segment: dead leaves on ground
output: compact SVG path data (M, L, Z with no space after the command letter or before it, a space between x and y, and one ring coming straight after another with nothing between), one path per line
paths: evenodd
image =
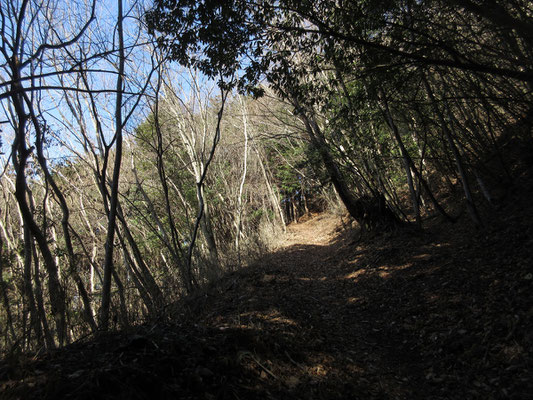
M60 351L29 359L17 366L4 364L1 369L2 398L88 398L293 399L504 399L526 399L533 393L532 358L533 333L532 260L526 226L495 227L491 235L480 234L463 227L436 226L421 234L403 234L372 237L370 241L354 243L352 232L326 234L323 226L334 226L334 222L321 215L321 221L310 220L297 227L288 246L266 257L260 264L227 276L201 294L183 301L176 307L173 322L137 327L133 332L102 335Z

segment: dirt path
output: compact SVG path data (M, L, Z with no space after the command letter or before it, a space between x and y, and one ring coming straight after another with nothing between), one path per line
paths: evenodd
M533 328L532 245L528 222L485 236L457 226L452 229L428 231L418 235L403 233L377 236L357 243L357 233L342 230L336 217L320 215L302 223L290 226L282 247L253 266L227 276L204 292L181 303L169 321L153 323L130 332L105 335L71 346L65 350L28 361L21 368L8 370L0 365L0 390L4 390L2 398L145 399L377 399L529 399L533 391L532 366Z
M299 223L290 224L287 229L282 248L287 248L296 245L320 245L325 246L330 245L338 233L341 223L340 217L329 214L318 214L303 220Z
M436 230L417 235L400 233L376 237L364 243L356 243L357 233L340 229L338 217L320 215L310 220L289 227L285 246L263 260L260 265L235 277L206 307L210 311L200 319L205 325L245 331L251 335L250 343L244 347L255 357L246 367L261 379L261 394L266 383L273 398L298 398L469 399L528 398L533 391L533 378L531 374L532 322L533 313L529 267L532 256L519 240L531 240L519 226L488 236L456 225L454 229ZM193 308L195 315L202 314L201 308ZM511 239L517 247L510 248Z

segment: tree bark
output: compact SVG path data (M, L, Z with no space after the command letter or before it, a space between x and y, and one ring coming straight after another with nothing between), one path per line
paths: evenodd
M122 132L123 128L122 123L122 117L123 79L125 64L123 21L123 8L122 0L117 0L118 5L117 28L119 46L118 65L118 73L116 85L115 128L115 139L116 143L114 165L111 187L108 221L107 234L105 249L105 253L102 294L99 325L102 330L107 330L109 326L109 316L111 296L111 284L112 270L114 266L113 260L114 240L116 225L118 198L119 181L122 155Z
M458 173L459 173L465 196L468 211L473 221L476 226L482 227L483 223L479 215L474 201L472 195L466 172L463 163L462 158L456 145L453 138L452 133L445 120L443 115L436 102L433 92L425 74L426 73L422 73L422 78L428 97L439 120L444 134L454 157Z
M314 119L306 114L296 101L297 110L300 111L298 115L304 123L306 130L311 141L320 154L332 182L340 198L350 214L362 227L370 229L382 228L385 229L390 229L398 227L401 223L394 213L388 207L384 199L380 198L356 199L348 187L329 150L322 133L318 125Z

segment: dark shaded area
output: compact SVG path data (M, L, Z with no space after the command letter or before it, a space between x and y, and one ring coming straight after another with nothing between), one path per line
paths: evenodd
M199 294L176 305L165 318L127 332L108 334L92 337L52 353L5 360L0 364L0 399L248 399L252 398L285 399L529 399L533 390L532 358L533 338L533 208L522 190L520 196L510 193L501 209L491 217L491 226L484 232L475 230L466 222L452 225L433 220L423 233L402 232L359 239L358 231L339 229L335 239L323 245L294 245L266 257L256 266L228 275Z

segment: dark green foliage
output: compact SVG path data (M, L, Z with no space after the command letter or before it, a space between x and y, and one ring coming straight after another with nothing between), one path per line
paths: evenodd
M437 0L376 1L259 1L201 2L156 0L153 10L148 13L147 20L151 30L172 58L184 64L197 66L210 77L232 78L241 90L251 90L262 78L295 107L295 113L307 122L310 138L338 191L348 190L342 182L349 182L361 196L362 208L375 207L382 209L381 203L396 203L396 211L403 214L396 192L407 176L409 183L413 173L417 182L409 184L413 207L417 209L423 186L427 195L432 198L431 190L424 180L423 170L429 163L443 175L455 175L462 180L468 205L472 203L467 174L469 160L480 159L494 135L491 115L502 105L490 104L475 117L467 114L460 97L486 102L485 94L509 84L517 93L512 102L516 107L527 90L523 82L532 81L530 44L533 25L527 17L526 2L508 3L493 0L486 9L469 0L456 0L451 4ZM291 191L296 184L292 172L282 167L275 173L285 190ZM479 139L471 135L477 128L462 129L477 119L487 120ZM351 194L340 194L354 215L369 214L357 208ZM467 87L455 83L465 79L476 83ZM454 76L447 84L442 84L445 74ZM456 97L441 104L435 104L447 97ZM499 120L505 126L508 115Z
M223 2L215 1L200 2L192 0L186 0L177 2L161 1L156 2L153 9L147 14L146 19L152 33L160 32L164 35L158 35L158 43L169 51L169 57L187 66L195 66L208 76L231 81L235 73L243 68L245 62L249 64L245 67L245 79L240 81L239 87L251 89L257 85L259 64L255 59L261 54L259 36L261 25L248 20L249 10L246 2L232 0ZM252 60L243 61L244 55L250 55Z

